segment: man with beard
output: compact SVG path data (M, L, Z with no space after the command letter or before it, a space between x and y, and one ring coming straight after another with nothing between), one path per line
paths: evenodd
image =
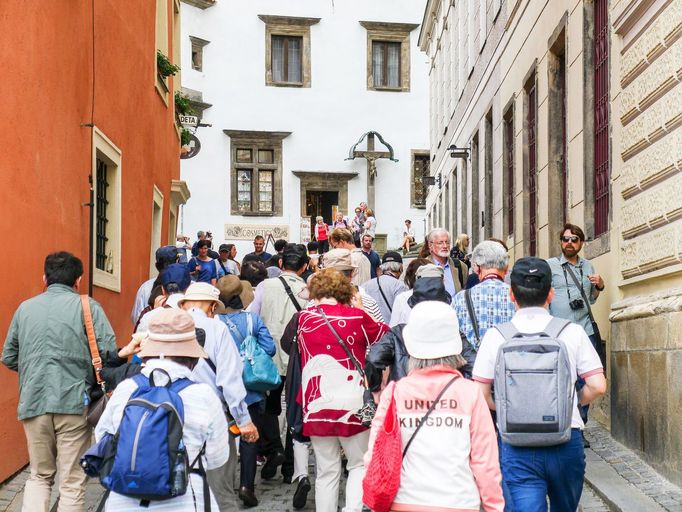
M585 238L583 230L578 226L566 222L559 235L562 253L560 257L551 258L547 260L552 272L552 286L555 291L555 295L549 306L549 311L552 316L567 319L583 327L598 353L603 352L598 345L602 341L597 339L590 317L589 306L595 303L604 287L604 280L595 270L591 262L578 255L583 245ZM580 409L583 421L587 421L587 406ZM582 290L576 285L576 280L580 283ZM589 305L585 303L584 296L588 299ZM577 388L581 387L580 379ZM585 445L590 446L586 440Z

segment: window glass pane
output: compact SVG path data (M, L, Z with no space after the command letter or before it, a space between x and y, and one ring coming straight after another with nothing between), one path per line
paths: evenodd
M380 86L384 85L383 66L383 52L385 43L381 42L374 41L372 44L372 60L373 76L374 86Z
M252 171L247 169L238 169L237 172L238 176L237 191L237 203L239 211L251 211L251 201L252 179Z
M107 212L107 208L109 204L108 195L108 165L98 157L96 160L96 268L102 270L106 270L107 248L108 237L107 236L107 226L108 222Z
M272 63L271 61L272 75L272 80L281 82L286 80L284 73L284 62L285 58L284 49L284 42L285 38L281 36L272 36L271 45Z
M300 37L290 37L288 40L288 82L302 82L301 62L302 38Z
M264 164L270 164L274 163L274 151L272 150L259 150L258 153L258 162Z
M244 163L251 163L252 161L252 150L250 149L237 149L237 153L236 158L237 158L237 162Z
M387 69L388 71L386 79L386 85L390 87L400 87L400 57L401 43L386 43L388 47L388 65Z
M271 212L273 209L273 171L260 171L259 173L259 181L258 185L259 191L259 211L264 212Z

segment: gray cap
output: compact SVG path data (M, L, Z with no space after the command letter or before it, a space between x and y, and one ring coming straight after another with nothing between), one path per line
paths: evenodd
M442 268L432 263L430 263L419 267L416 272L416 279L431 277L443 278L444 273Z

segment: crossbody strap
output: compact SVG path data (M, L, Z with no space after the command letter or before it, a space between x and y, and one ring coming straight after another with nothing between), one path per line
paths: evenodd
M363 379L365 387L367 387L365 372L359 362L350 350L346 344L341 338L331 324L323 310L317 305L316 308L335 337L350 359Z
M585 303L589 317L591 322L595 322L592 312L590 303L585 293L581 283L578 280L569 263L566 262L562 264L562 268L566 269L571 278L576 286L579 290L582 297Z
M299 303L296 299L289 285L284 278L285 277L279 276L279 279L282 283L284 287L286 292L297 311L301 311L302 309L301 305Z
M221 318L223 318L226 324L232 333L237 335L239 340L240 340L240 343L244 341L245 338L234 323L229 319L227 315L225 315Z
M476 316L470 289L465 289L465 299L469 316L471 321L476 341L476 345L473 349L477 350L481 343L480 334L477 318Z
M392 307L385 294L381 287L380 280L381 275L380 277L379 275L377 278L377 285L382 297L384 300L390 312L392 313Z
M412 435L408 441L402 453L403 459L408 450L416 435L424 424L426 420L434 410L437 403L439 403L442 397L447 390L459 377L459 375L455 375L443 388L440 392L437 397L432 403L430 407L420 421Z
M84 323L89 345L89 349L94 370L97 384L101 387L103 392L106 392L104 382L101 375L102 365L102 361L97 344L92 316L90 307L89 296L87 295L80 295L81 302L83 311Z

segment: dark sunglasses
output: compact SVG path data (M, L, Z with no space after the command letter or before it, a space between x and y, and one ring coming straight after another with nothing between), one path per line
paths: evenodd
M572 243L576 243L581 239L577 236L562 236L561 239L562 242L566 243L570 242Z

